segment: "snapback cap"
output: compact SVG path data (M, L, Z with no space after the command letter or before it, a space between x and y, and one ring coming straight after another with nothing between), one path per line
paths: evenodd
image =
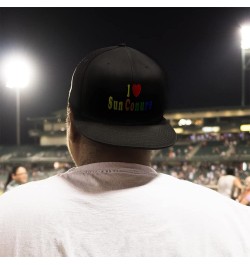
M87 55L78 65L75 70L72 77L71 86L68 99L68 103L73 113L76 127L79 133L94 141L110 145L135 148L150 149L161 149L173 145L176 140L176 134L174 130L163 116L166 105L166 79L164 71L160 68L158 64L146 55L124 44L119 44L121 45L108 47L96 50Z

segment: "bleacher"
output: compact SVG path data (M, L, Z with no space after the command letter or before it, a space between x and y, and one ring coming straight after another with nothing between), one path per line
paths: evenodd
M237 152L237 154L244 155L250 155L250 145L249 141L241 141L237 146L236 148Z
M20 163L31 162L35 163L44 162L44 163L49 162L70 162L72 161L66 146L35 146L31 145L29 146L0 146L0 163Z
M199 149L196 153L195 156L201 158L207 158L214 157L212 158L217 159L221 158L226 155L229 149L229 147L224 145L224 143L219 141L207 141L209 142L205 142L205 144L201 144Z
M187 143L176 143L175 146L163 149L157 152L155 156L152 158L155 163L170 161L168 162L177 161L192 161L196 162L201 161L241 161L246 162L250 161L250 141L239 139L227 140L214 140L216 139L209 140L199 141Z
M153 161L158 163L161 162L169 160L179 160L183 161L187 159L188 156L195 146L196 145L190 144L181 144L177 143L176 145L166 148L163 149L157 152L153 158Z

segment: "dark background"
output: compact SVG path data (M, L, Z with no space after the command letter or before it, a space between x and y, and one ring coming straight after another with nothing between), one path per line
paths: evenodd
M149 55L165 68L168 74L169 86L168 100L169 104L169 110L177 110L194 108L220 107L241 106L241 57L239 28L242 24L250 20L250 8L151 8L58 8L0 8L0 60L10 51L17 50L27 53L35 64L36 77L30 88L22 91L21 96L21 111L22 131L21 140L22 144L33 142L28 136L27 129L31 126L25 118L50 115L54 111L65 108L67 101L68 90L70 86L71 76L76 65L89 51L106 46L115 45L123 42ZM15 110L15 92L7 89L1 79L0 86L0 144L15 144L16 121ZM250 104L250 93L249 88L246 93L246 104Z

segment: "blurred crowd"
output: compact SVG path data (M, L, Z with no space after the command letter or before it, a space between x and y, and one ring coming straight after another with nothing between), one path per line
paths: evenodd
M156 171L168 174L179 179L193 182L197 184L209 187L222 193L220 190L220 186L229 186L230 193L226 196L236 200L242 200L246 205L250 204L250 173L242 168L240 164L236 165L219 163L203 162L192 163L184 162L177 165L157 164L152 165ZM35 165L13 166L8 165L0 167L0 194L30 181L34 181L41 180L66 171L74 165L56 162L51 166L39 166ZM236 180L238 181L237 188L239 188L234 198L232 197L231 190L233 193L233 187ZM250 168L250 163L245 165L245 168ZM221 184L223 179L223 181L227 184ZM228 169L231 168L230 175ZM249 197L249 201L245 199Z
M228 166L235 167L235 175L241 179L245 179L250 173L241 169L237 166L230 165L226 165L222 163L202 162L192 163L184 162L177 165L168 165L164 164L160 165L153 165L153 167L156 171L168 174L173 176L179 179L187 180L201 185L208 186L217 185L218 181L220 177L226 174L226 169ZM250 169L250 163L249 165Z
M248 176L250 176L250 162L242 162L243 160L231 162L220 159L213 161L205 160L207 161L193 161L187 160L195 153L202 158L202 152L196 152L208 146L209 146L208 150L211 156L228 157L233 157L237 154L245 155L250 154L250 133L240 133L234 134L230 133L220 134L210 134L193 135L183 136L179 137L178 144L173 147L158 151L153 155L152 166L156 171L168 174L179 179L193 182L197 184L207 186L213 189L218 190L219 181L222 177L227 175L227 168L234 168L234 175L243 185ZM0 164L0 193L6 190L7 184L11 187L15 187L17 184L22 184L26 182L39 180L47 178L61 172L65 172L74 165L73 164L56 162L49 164L40 164L28 163L17 169L13 164ZM181 160L175 159L177 158L184 158ZM169 161L175 162L170 164ZM18 177L20 174L20 180Z

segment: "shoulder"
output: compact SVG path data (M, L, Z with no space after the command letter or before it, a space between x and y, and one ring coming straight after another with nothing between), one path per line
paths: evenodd
M183 180L175 179L173 177L162 174L160 176L161 179L166 178L165 183L169 183L167 191L170 195L166 195L167 199L166 204L170 205L170 207L174 209L174 213L181 213L181 217L185 216L185 222L194 224L193 230L194 229L202 224L208 226L212 233L230 234L234 234L235 239L237 239L237 234L241 234L242 239L250 235L249 230L245 229L250 225L248 224L250 217L250 208L243 205L238 202L226 197L215 191L206 187ZM160 186L167 186L162 182Z
M8 191L14 188L19 186L18 182L17 184L16 181L13 180L7 185L6 190Z
M54 190L55 193L56 188L59 184L59 180L56 175L47 179L43 180L30 182L26 184L20 185L6 192L0 196L0 215L2 215L4 211L3 210L7 208L15 209L19 208L24 210L28 208L26 207L32 208L32 206L39 201L44 201L52 195Z
M242 210L242 205L235 201L222 195L218 192L211 189L207 187L190 182L185 180L181 180L171 176L164 174L159 174L159 184L160 189L164 189L167 191L164 193L169 193L173 200L178 201L182 201L186 206L184 207L189 207L193 209L197 208L198 210L199 208L203 211L206 211L219 212L219 210L227 210L232 213L237 209ZM250 219L250 211L247 210L246 214L248 214ZM243 210L246 210L245 208L243 205Z

